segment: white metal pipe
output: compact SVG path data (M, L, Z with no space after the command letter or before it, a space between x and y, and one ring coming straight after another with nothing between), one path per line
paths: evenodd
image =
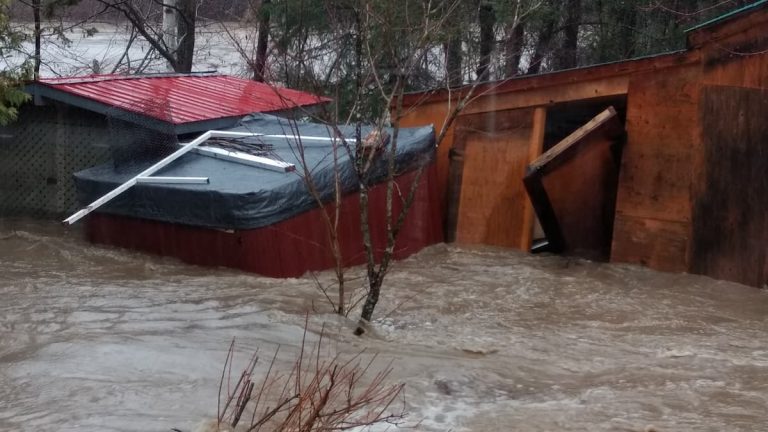
M211 137L232 138L261 137L266 138L282 138L306 140L318 140L327 141L338 140L339 138L326 137L322 136L287 135L273 134L268 134L245 132L221 131L211 131L215 134Z
M341 138L323 137L319 136L287 135L262 135L262 137L267 138L280 138L293 139L299 141L309 140L310 141L341 141Z
M240 138L260 136L275 138L288 138L306 140L315 140L330 141L337 140L336 138L324 137L284 135L265 135L257 133L222 131L208 131L192 141L183 145L180 149L166 157L77 212L63 221L64 224L73 224L91 212L115 198L139 182L139 178L146 178L158 171L185 154L197 148L201 144L213 137L222 138ZM268 169L274 169L285 172L294 170L295 166L284 162L247 155L257 163ZM228 156L214 150L213 153L219 153L217 157L225 158ZM232 153L225 150L217 149L227 154ZM205 151L210 151L214 148L208 147Z
M138 184L209 184L209 177L170 177L152 176L150 177L139 177L136 179Z
M280 172L290 172L295 170L295 165L290 163L258 156L248 154L243 152L231 151L215 147L199 147L194 150L195 153L215 158L234 162L247 165L270 170Z
M244 132L222 131L208 131L212 133L211 137L228 138L242 138L249 137L264 136L264 134L258 133Z
M146 177L156 172L195 148L207 140L211 138L212 134L220 131L207 131L194 140L186 144L180 149L164 158L108 193L101 197L63 221L64 224L73 224L91 212L110 201L130 188L137 183L137 178L142 177Z
M291 135L271 134L249 133L235 132L225 132L230 135L221 137L241 138L248 137L275 138L292 139L298 141L341 141L341 138L318 136Z

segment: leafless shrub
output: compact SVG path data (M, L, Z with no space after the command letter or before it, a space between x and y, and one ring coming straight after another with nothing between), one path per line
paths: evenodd
M260 358L257 351L232 386L231 372L235 349L234 340L230 346L220 380L218 413L216 427L220 430L314 432L356 430L366 430L370 426L384 424L398 425L404 421L404 384L387 384L392 368L390 363L378 371L375 354L366 360L364 350L348 358L344 358L338 354L331 355L323 329L317 342L308 348L306 324L304 336L298 353L289 371L280 371L277 362L279 346L272 355L266 374L259 378L253 374Z

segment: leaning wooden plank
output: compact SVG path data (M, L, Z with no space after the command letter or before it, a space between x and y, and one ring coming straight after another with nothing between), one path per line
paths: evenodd
M547 151L529 165L529 172L543 171L553 169L559 164L565 161L568 155L560 156L566 153L573 152L579 144L583 142L584 138L602 128L606 128L606 131L612 136L618 137L624 129L618 120L616 111L613 107L609 107Z
M618 168L615 150L615 144L623 128L613 108L608 108L550 149L530 165L524 180L524 184L548 241L551 251L572 253L589 258L606 259L610 251Z
M560 252L564 250L566 246L562 231L553 207L548 195L544 187L540 176L536 175L529 175L524 178L523 182L530 199L532 205L547 238L548 244L547 249L553 252Z

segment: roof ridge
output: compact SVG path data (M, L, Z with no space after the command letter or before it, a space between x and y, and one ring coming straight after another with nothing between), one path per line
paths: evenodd
M715 24L729 20L734 17L743 13L745 13L764 5L768 4L768 0L759 0L728 12L684 30L684 33L690 33Z
M156 73L129 75L113 74L97 74L75 77L45 78L41 78L38 82L45 84L53 84L51 85L64 84L93 83L98 82L126 80L165 78L175 78L198 77L202 78L228 76L217 72L196 72L194 73Z

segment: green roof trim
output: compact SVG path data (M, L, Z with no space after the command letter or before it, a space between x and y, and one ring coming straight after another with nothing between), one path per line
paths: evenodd
M727 20L735 16L759 7L764 4L768 4L768 0L759 0L759 1L742 7L707 21L685 30L685 33L687 33L698 30L705 27Z

